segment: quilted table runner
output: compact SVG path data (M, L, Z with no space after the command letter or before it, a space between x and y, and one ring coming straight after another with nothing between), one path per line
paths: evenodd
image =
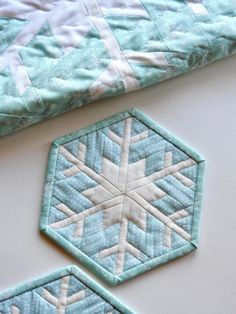
M66 111L71 110L99 98L123 93L150 85L185 72L236 52L236 2L228 0L75 0L0 0L0 135L6 134Z
M0 294L0 314L7 314L76 314L131 314L134 313L122 304L103 288L92 280L75 266L70 266L66 268L13 289Z
M131 278L152 268L189 253L197 248L204 162L201 156L155 123L139 111L133 109L116 115L84 129L58 139L53 142L50 155L40 225L42 231L48 236L77 258L98 275L109 283L114 285Z

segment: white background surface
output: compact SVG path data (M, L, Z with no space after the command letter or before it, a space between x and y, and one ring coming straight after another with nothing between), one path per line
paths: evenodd
M0 139L0 252L0 291L70 264L80 265L77 261L39 233L38 226L42 194L48 154L50 144L53 139L131 107L138 108L189 144L203 155L207 161L204 202L202 213L200 247L196 252L169 264L153 270L111 289L103 283L112 293L138 313L151 314L236 314L236 136L236 57L234 56L182 76L164 82L158 85L111 99L106 99L86 106L69 113Z

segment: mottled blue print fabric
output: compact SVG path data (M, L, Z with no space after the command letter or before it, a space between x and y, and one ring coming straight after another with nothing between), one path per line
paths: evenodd
M19 1L1 0L0 5L0 135L7 134L45 119L76 108L100 98L119 94L144 87L191 70L220 58L233 54L236 49L236 2L229 0L76 0L25 0Z

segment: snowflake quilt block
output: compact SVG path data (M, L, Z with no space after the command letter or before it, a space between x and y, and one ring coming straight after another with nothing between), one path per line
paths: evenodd
M200 211L202 195L202 185L204 166L204 161L202 157L175 137L160 127L138 110L131 109L76 132L58 139L53 142L50 155L42 209L40 227L42 231L97 274L111 284L117 284L196 249L198 241Z
M6 314L72 314L76 313L83 314L130 314L134 313L102 287L75 266L70 266L28 283L22 285L14 289L1 293L0 294L0 314Z
M4 135L51 117L76 108L100 98L124 93L144 87L187 72L211 62L235 53L236 49L236 2L227 0L84 0L0 0L0 135Z

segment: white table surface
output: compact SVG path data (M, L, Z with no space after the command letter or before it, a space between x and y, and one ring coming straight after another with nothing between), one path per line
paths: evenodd
M200 245L196 252L178 260L144 274L118 286L110 288L103 283L113 294L140 314L236 314L236 75L236 55L182 76L164 82L158 85L117 97L99 101L53 119L36 125L11 135L0 138L0 193L1 197L0 212L0 291L70 264L81 264L39 233L38 229L41 201L49 147L53 139L131 107L137 107L161 125L180 137L203 155L207 161L205 184L204 204L202 212Z

